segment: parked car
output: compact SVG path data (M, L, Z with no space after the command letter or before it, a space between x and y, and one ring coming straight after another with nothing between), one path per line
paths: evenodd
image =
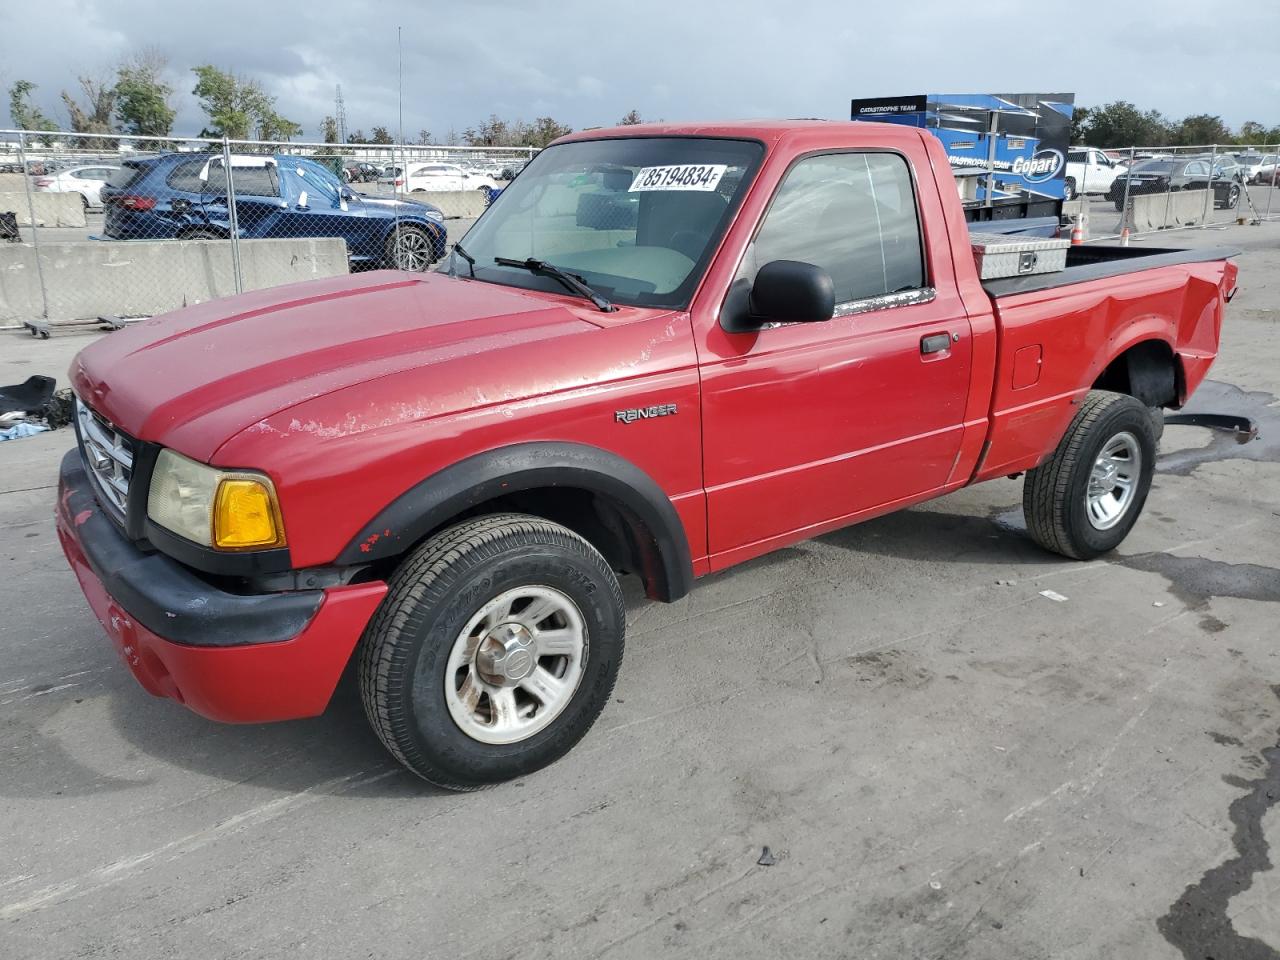
M567 754L611 701L629 617L618 574L633 573L653 600L677 601L704 576L811 537L986 480L1022 474L1027 535L1047 551L1085 561L1122 544L1152 491L1158 421L1150 408L1183 406L1210 370L1237 270L1225 251L1089 247L1059 272L980 282L963 215L942 144L924 129L876 124L787 121L613 128L570 135L541 153L489 208L437 272L333 277L215 300L97 339L71 363L79 447L64 458L56 497L58 538L97 617L144 688L218 720L260 722L321 714L350 663L375 732L400 762L435 784L466 790L525 775Z
M373 164L365 161L348 162L344 167L344 179L348 182L376 182L381 175L382 170Z
M1236 157L1230 154L1220 155L1208 157L1212 161L1215 177L1229 180L1243 184L1247 179L1245 167L1238 161Z
M1237 206L1242 188L1236 177L1239 167L1221 160L1214 166L1209 157L1194 157L1187 159L1168 159L1150 160L1137 164L1132 171L1117 176L1106 194L1117 210L1123 210L1126 182L1129 196L1180 190L1203 190L1212 187L1215 207L1233 209Z
M1269 178L1262 178L1261 173L1264 167L1274 167L1277 160L1277 154L1246 154L1236 157L1243 169L1245 183L1256 183L1269 182Z
M1270 154L1258 168L1252 179L1252 183L1269 186L1280 184L1280 157Z
M498 181L485 175L473 172L455 164L432 163L418 166L410 166L408 176L404 178L397 177L394 181L395 186L401 188L406 192L430 192L476 190L498 187Z
M434 205L358 195L329 170L306 158L277 156L233 156L231 167L240 237L248 239L280 237L337 237L345 239L352 264L379 264L422 271L445 252L446 232L441 211ZM225 169L221 157L205 154L171 153L144 159L127 159L102 192L105 211L104 235L111 239L226 239L230 232Z
M89 166L74 166L35 178L33 182L34 189L41 192L62 193L77 193L81 196L83 205L86 209L102 207L100 192L107 182L121 167L113 165L93 165Z
M1126 164L1115 161L1103 151L1090 147L1078 147L1068 150L1064 182L1064 199L1069 200L1080 194L1090 195L1107 193L1116 177L1127 170Z

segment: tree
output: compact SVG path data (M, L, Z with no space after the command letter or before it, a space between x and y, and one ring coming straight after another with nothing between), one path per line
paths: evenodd
M140 136L169 137L176 112L169 101L174 90L160 79L168 62L159 52L143 50L135 54L118 68L115 90L116 94L116 116L123 132Z
M15 127L24 130L50 130L54 128L54 123L30 102L30 98L37 85L29 81L19 79L14 82L9 90L10 116Z
M642 123L643 121L637 110L631 109L618 121L618 125L637 125Z
M339 142L339 133L337 123L335 118L331 116L325 116L321 122L322 139L324 143L335 143Z
M1174 134L1173 142L1179 145L1208 145L1228 142L1232 141L1232 134L1218 115L1198 114L1185 117L1178 126Z
M288 139L303 132L300 126L275 112L275 98L267 94L256 80L235 75L211 65L202 65L192 69L198 78L193 92L211 123L200 132L202 137L229 137L233 139L248 139L251 132L256 132L259 139L273 140Z
M67 109L72 130L79 133L112 133L112 118L117 98L116 88L109 80L82 76L78 80L85 99L85 105L81 106L65 89L61 93L61 97Z
M373 144L384 145L389 145L395 142L393 138L385 126L374 126L372 129L369 142Z
M430 145L432 142L431 136L432 136L430 131L424 128L419 131L417 143L420 145Z
M511 146L524 145L531 145L542 149L555 140L572 132L572 128L560 123L549 117L541 117L536 119L528 131L527 137L523 138L524 143L512 143Z
M1083 144L1087 139L1088 123L1093 111L1088 108L1080 107L1073 108L1070 144Z
M358 129L348 135L348 143L355 144L367 144L368 142L364 134L362 129Z
M472 146L529 146L544 147L556 139L572 132L571 128L549 117L539 117L531 123L521 120L509 122L491 114L488 119L476 127L468 128L461 135L466 144ZM450 139L455 139L451 130Z
M1085 140L1092 145L1104 148L1136 146L1162 146L1168 144L1172 136L1171 124L1156 110L1142 111L1128 101L1116 101L1090 110L1088 118L1082 129Z

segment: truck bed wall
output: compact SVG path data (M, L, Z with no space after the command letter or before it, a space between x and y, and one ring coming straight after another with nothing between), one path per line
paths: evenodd
M1204 378L1216 354L1225 295L1234 283L1235 267L1223 261L1164 266L1127 275L992 299L1000 339L987 449L974 476L975 481L1022 471L1037 465L1051 453L1067 429L1079 403L1111 361L1137 343L1153 340L1167 344L1175 355L1180 406Z

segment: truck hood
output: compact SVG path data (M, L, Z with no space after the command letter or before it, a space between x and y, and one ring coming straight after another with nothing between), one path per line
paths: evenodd
M207 462L221 444L247 426L310 399L396 373L525 342L585 335L601 329L584 312L562 300L442 275L378 271L359 275L293 284L206 303L138 323L102 338L78 354L69 373L76 393L119 428L140 439L172 447Z

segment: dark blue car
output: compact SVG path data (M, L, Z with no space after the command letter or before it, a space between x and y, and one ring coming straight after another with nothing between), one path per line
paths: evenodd
M374 198L355 193L328 169L309 159L285 155L235 155L231 161L236 216L241 239L339 237L346 241L350 262L421 271L444 255L447 235L441 211L433 205L404 199ZM101 192L105 215L104 233L108 239L227 239L230 233L226 170L221 155L173 153L126 160Z

